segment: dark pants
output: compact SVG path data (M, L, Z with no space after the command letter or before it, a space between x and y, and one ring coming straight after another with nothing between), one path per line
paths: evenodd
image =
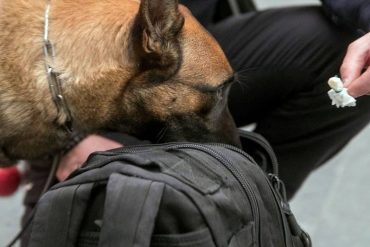
M208 19L203 19L208 28L220 43L236 72L240 83L234 85L229 96L229 107L238 127L251 123L258 123L255 131L261 134L270 141L277 155L280 165L280 174L286 185L289 198L291 198L311 171L323 164L342 149L356 134L366 126L370 119L370 97L363 97L358 99L358 106L354 108L338 109L332 106L327 94L329 88L327 84L328 78L339 74L339 68L347 47L356 37L348 31L334 25L325 15L321 7L294 7L255 12L213 23ZM198 8L195 13L202 15Z

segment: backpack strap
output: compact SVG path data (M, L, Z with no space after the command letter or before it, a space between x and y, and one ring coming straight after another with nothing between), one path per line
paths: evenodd
M250 154L260 167L267 173L271 173L277 175L279 174L279 167L276 155L268 141L261 135L257 133L248 131L247 130L239 129L239 134L243 149L246 153Z
M93 186L93 182L88 184L84 184L58 188L58 189L51 190L43 196L37 205L37 210L33 221L32 230L29 247L74 247L79 233L80 225L83 219Z
M114 247L118 246L133 247L149 247L151 238L164 189L164 184L134 177L130 177L120 174L112 174L107 185L107 197L105 203L103 220L99 243L99 247Z

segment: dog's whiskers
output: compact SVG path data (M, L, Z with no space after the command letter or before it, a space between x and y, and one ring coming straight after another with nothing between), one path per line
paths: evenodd
M248 81L248 76L244 75L243 76L243 72L245 72L248 70L241 70L243 71L238 71L235 73L234 82L238 84L244 94L248 89L248 83L245 82Z

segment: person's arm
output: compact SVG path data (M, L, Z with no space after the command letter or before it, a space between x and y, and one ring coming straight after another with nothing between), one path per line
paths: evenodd
M338 23L343 24L355 31L364 34L370 31L370 0L321 0L324 8L329 14L334 21Z
M363 95L370 94L370 68L369 70L370 62L370 31L369 33L355 41L348 47L346 55L343 62L340 70L341 76L345 84L348 89L348 93L354 97L358 97Z

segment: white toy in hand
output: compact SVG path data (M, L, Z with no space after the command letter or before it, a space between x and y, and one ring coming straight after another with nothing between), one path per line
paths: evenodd
M342 80L338 77L331 77L328 82L329 86L332 88L328 93L329 96L332 101L332 105L336 105L337 108L342 107L352 107L356 106L356 99L349 95L346 88L345 89Z

